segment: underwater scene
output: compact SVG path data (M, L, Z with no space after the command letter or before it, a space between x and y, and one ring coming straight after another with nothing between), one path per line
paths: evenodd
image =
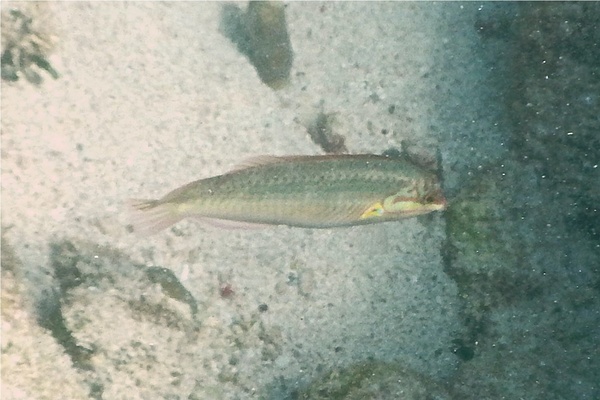
M600 2L13 2L1 3L1 399L262 399L267 400L376 399L600 399Z

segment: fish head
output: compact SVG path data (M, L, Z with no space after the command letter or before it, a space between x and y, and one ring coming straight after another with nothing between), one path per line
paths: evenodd
M446 200L444 196L439 182L432 180L415 180L401 190L373 204L361 215L360 219L380 218L389 219L396 219L424 214L434 211L442 210L446 208Z
M433 177L428 179L419 179L412 181L412 185L407 186L407 188L388 197L383 202L383 207L385 212L393 214L400 214L403 216L413 216L446 209L446 200L443 194L439 181Z

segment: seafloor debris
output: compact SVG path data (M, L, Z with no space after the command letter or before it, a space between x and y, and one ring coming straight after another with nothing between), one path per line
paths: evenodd
M334 133L333 128L335 117L335 113L329 113L319 112L319 113L312 123L307 126L307 130L313 142L318 145L327 153L340 154L349 152L348 151L345 145L345 138L341 135Z
M59 75L46 58L55 47L56 39L49 31L48 14L47 5L40 3L19 3L19 5L4 7L1 16L1 27L2 49L0 57L2 80L16 81L24 76L26 80L38 86L42 81L41 71L47 71L55 80Z
M160 285L163 292L172 299L185 303L189 305L193 315L196 315L198 310L197 302L193 296L183 285L170 269L161 267L148 267L146 270L146 274L151 281Z

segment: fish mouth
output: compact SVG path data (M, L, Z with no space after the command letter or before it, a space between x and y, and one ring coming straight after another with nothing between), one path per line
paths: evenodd
M430 206L432 210L442 210L446 209L447 205L447 200L444 195L441 189L437 189L432 191L424 198L424 205Z
M446 209L447 205L446 199L444 198L440 198L442 199L437 199L437 200L424 205L424 208L425 212L434 211L442 211Z
M436 206L436 210L445 210L447 207L448 203L446 198L442 196L441 198L437 199L432 203Z
M440 211L444 210L446 206L445 199L441 203L436 203L430 202L425 204L421 203L414 202L413 205L414 208L410 209L405 209L398 213L404 217L408 217L417 216L430 213L436 211Z

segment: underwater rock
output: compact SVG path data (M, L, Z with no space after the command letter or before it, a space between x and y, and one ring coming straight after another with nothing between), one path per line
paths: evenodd
M92 369L90 358L94 354L94 350L83 346L79 344L74 336L72 331L67 325L62 309L61 298L58 292L50 290L46 292L46 296L39 301L37 305L37 320L39 325L48 330L55 339L64 349L65 353L70 357L75 367L84 370Z
M59 76L56 70L52 67L47 58L56 45L56 36L51 33L50 12L47 5L41 2L30 2L28 3L11 3L3 8L1 16L1 26L2 46L0 59L2 79L8 81L16 81L23 77L32 84L39 85L43 79L40 73L46 70L55 80Z
M593 399L597 374L583 360L588 349L597 347L597 335L591 334L588 326L598 326L597 308L598 256L588 249L582 233L569 233L561 219L560 211L553 207L542 189L544 181L538 174L534 166L506 158L497 164L485 166L473 173L450 203L445 213L448 238L443 253L446 274L456 283L462 303L461 318L464 328L453 341L452 351L463 363L454 380L452 390L462 399L501 398L545 398L551 393L563 393L560 397L567 397L573 386ZM557 370L564 378L558 383L554 378ZM537 385L529 385L530 377L535 377ZM508 352L515 355L509 359L504 356Z
M504 99L510 124L510 153L486 173L473 173L470 187L464 185L447 210L448 244L445 256L447 272L457 284L464 303L462 314L467 333L454 341L455 353L465 362L454 378L454 390L461 399L502 398L571 398L599 398L598 360L590 355L597 351L598 332L589 328L599 326L598 310L600 221L598 202L600 198L600 137L597 130L600 83L598 72L600 7L595 3L519 3L517 8L508 10L514 17L498 24L498 13L488 14L481 38L496 50L499 42L505 51L495 53L499 82L506 91ZM505 9L500 15L500 21L508 15Z
M597 205L600 200L600 166L600 137L598 133L598 112L600 105L600 75L598 71L600 32L597 21L600 17L600 8L597 3L524 3L519 5L519 17L514 23L515 32L509 59L512 72L506 78L511 88L510 96L507 102L511 107L511 114L514 131L511 148L519 158L536 167L545 178L543 188L557 209L566 210L563 214L571 230L585 232L595 243L600 243L600 212Z
M250 40L249 56L250 60L255 67L262 81L273 89L279 89L288 83L293 60L293 55L285 18L285 9L283 3L255 1L251 1L249 5L245 18L246 27Z
M246 13L242 13L236 5L226 5L223 9L221 28L224 34L237 45L239 51L247 56L257 71L261 80L272 89L277 90L288 84L290 72L293 61L293 52L287 29L284 4L279 2L261 1L250 1Z
M39 303L33 299L34 294L28 285L24 266L6 237L3 226L1 244L1 303L2 351L2 398L89 398L90 390L72 366L79 367L85 364L86 351L76 347L75 340L65 326L58 299L55 292L49 303L44 305L49 313L45 314L46 327L40 326L40 316ZM75 355L82 356L78 360Z
M415 400L435 399L442 400L451 398L448 392L438 384L415 372L395 364L373 361L367 361L346 368L333 370L315 382L308 388L300 392L297 398L303 400L359 400L392 399Z

